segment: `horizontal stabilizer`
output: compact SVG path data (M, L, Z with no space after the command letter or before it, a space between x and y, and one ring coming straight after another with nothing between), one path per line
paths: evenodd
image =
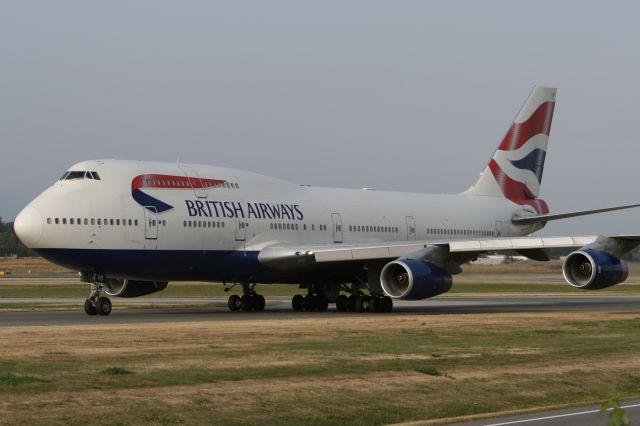
M513 218L511 222L515 225L526 225L546 222L556 220L588 215L632 208L640 207L640 204L635 204L631 205L619 206L600 209L581 211L558 214L545 214Z

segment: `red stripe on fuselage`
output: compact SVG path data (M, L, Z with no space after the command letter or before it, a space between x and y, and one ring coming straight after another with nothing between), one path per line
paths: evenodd
M547 101L539 106L533 114L525 121L521 123L513 123L511 127L507 133L498 149L500 150L509 151L518 149L534 136L540 134L549 135L551 126L555 102Z
M172 175L153 174L137 175L132 181L132 191L142 188L154 188L177 189L195 189L219 186L225 183L225 180L211 179L202 179L198 178Z

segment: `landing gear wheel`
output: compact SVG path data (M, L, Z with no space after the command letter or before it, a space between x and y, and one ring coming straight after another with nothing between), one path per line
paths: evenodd
M316 310L316 302L317 296L311 294L304 297L304 301L303 306L304 306L304 310L308 312L312 312Z
M240 308L240 296L236 295L231 295L228 300L228 306L229 310L234 312L239 310Z
M259 295L255 295L254 300L254 307L255 311L263 311L266 305L266 303L265 298L261 295L257 294Z
M379 310L381 300L379 297L373 296L369 296L368 300L367 311L367 312L374 313L381 311Z
M292 307L294 311L299 312L303 310L305 301L303 296L299 294L296 295L292 297Z
M339 295L336 300L336 307L337 311L342 312L348 311L349 307L349 301L347 296L345 295Z
M380 311L384 313L388 313L392 312L393 308L393 302L390 296L383 296L381 300L381 307Z
M367 312L370 310L370 306L372 298L371 296L363 295L361 300L360 308L359 312Z
M359 294L353 296L353 300L352 311L357 312L363 312L363 306L364 296Z
M246 312L252 310L254 306L254 302L253 297L247 295L243 295L240 299L240 308L241 310Z
M97 315L97 311L96 306L91 300L92 299L86 299L84 305L84 309L86 314L92 316L93 316Z
M111 312L112 308L112 304L109 298L105 297L99 297L97 300L95 308L96 308L98 314L102 316L108 316Z
M318 295L314 297L315 301L315 308L319 311L327 311L329 303L327 299L324 295Z

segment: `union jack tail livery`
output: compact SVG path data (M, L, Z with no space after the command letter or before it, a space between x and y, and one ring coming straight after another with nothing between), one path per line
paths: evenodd
M533 90L517 115L513 123L487 166L474 186L466 192L470 195L504 197L519 205L529 205L539 214L549 213L548 205L542 200L538 198L541 184L556 95L556 88L552 88L537 86Z

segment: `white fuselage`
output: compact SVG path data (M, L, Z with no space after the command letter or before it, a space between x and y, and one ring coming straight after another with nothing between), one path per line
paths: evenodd
M277 244L329 245L422 240L445 240L527 235L540 227L513 227L510 219L524 208L503 198L465 195L436 195L368 190L339 189L303 186L251 173L221 167L97 159L76 164L69 171L95 172L99 180L88 177L58 181L31 202L21 214L30 218L31 230L23 239L28 246L53 260L79 269L87 267L86 261L60 260L93 250L109 252L124 251L132 255L145 251L145 258L162 251L175 253L226 252L257 253L266 246ZM193 188L193 182L218 182ZM46 256L56 250L66 254ZM223 278L213 273L210 280Z

